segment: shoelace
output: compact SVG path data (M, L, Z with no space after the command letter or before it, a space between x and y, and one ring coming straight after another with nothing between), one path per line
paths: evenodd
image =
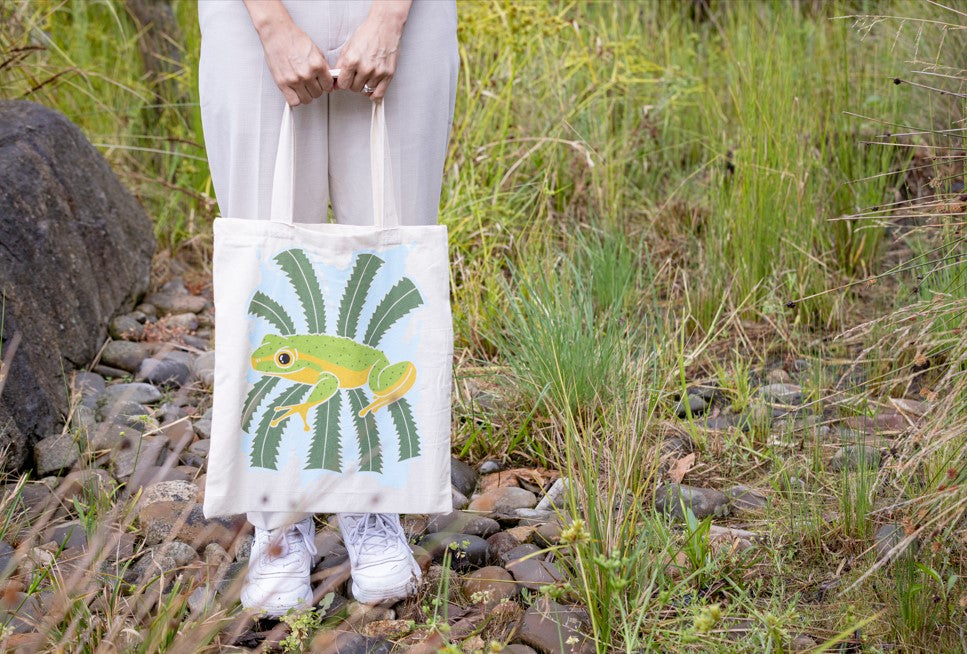
M311 525L307 519L294 524L270 530L260 530L259 534L263 540L263 555L268 556L273 549L273 545L277 543L279 548L278 556L273 558L285 558L301 540L309 554L315 557L317 550L311 532Z
M389 545L400 540L407 541L399 523L391 519L390 514L374 513L345 514L355 520L349 532L346 545L354 547L358 554L369 553L383 553Z

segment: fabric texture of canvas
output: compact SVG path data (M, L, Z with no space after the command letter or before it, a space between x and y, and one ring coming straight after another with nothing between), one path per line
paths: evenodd
M389 152L384 102L371 103L369 148L371 225L294 222L297 149L291 109L284 104L266 221L224 216L215 220L214 274L216 342L212 437L203 509L206 518L248 511L434 513L450 511L450 415L453 333L449 299L449 268L446 225L406 225L400 219Z

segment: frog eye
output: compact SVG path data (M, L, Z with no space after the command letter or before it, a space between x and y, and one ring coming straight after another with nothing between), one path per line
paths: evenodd
M279 367L284 368L291 366L295 359L295 358L291 350L285 349L277 352L275 356L275 361Z

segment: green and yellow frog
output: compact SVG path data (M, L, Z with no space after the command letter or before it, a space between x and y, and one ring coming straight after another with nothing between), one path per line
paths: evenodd
M385 354L379 350L359 343L346 337L323 334L308 334L283 336L268 334L253 354L251 361L254 370L262 374L280 377L289 381L313 386L309 396L301 403L274 408L281 413L269 423L273 427L294 414L301 415L306 431L310 430L307 414L310 409L327 401L340 389L357 388L367 384L374 395L373 401L359 412L360 418L383 407L403 396L415 383L416 369L412 362L406 361L390 364Z

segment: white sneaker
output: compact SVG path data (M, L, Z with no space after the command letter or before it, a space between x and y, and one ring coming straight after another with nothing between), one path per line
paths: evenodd
M369 604L402 599L415 592L422 577L421 570L412 553L397 515L380 513L339 513L337 519L350 560L352 579L352 596L359 602Z
M313 595L310 583L310 574L316 549L314 541L314 525L311 517L307 517L301 521L278 529L267 530L256 527L245 583L240 594L241 604L248 609L257 609L271 617L281 617L291 608L310 608L313 603Z

